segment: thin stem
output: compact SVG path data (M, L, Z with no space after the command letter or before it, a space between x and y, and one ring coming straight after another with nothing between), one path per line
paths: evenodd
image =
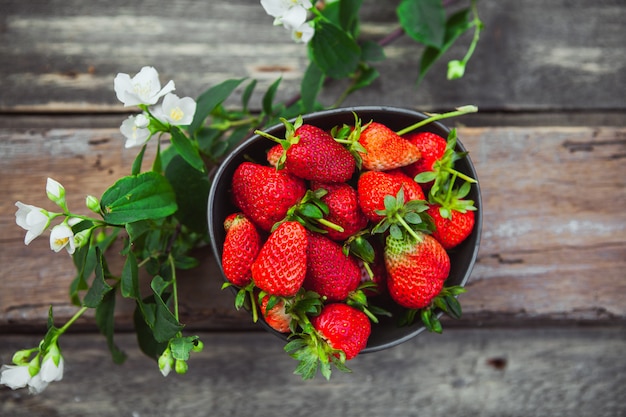
M58 334L58 335L62 334L83 314L87 311L88 307L83 306L59 329Z
M477 112L478 108L472 105L460 107L456 110L451 112L440 114L435 114L421 121L416 123L396 132L397 134L401 136L410 132L420 127L435 121L471 113Z
M177 321L179 321L179 308L178 295L177 286L176 273L175 262L173 257L170 252L168 256L168 261L170 265L172 277L171 276L172 288L172 292L174 307L174 315Z
M421 240L419 236L417 234L405 221L400 214L396 214L396 218L401 225L406 229L409 234L417 240L419 241Z

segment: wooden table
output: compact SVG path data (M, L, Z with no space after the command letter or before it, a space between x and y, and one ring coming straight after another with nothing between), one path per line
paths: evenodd
M118 314L121 344L130 357L126 364L115 368L90 316L77 322L76 331L61 340L67 363L64 382L52 384L40 397L0 388L0 415L130 416L206 414L225 415L309 415L313 406L325 415L444 415L484 416L625 415L626 373L626 169L626 52L623 25L626 9L621 1L504 1L479 4L486 30L463 80L446 82L443 62L417 88L413 87L420 50L404 38L386 48L389 59L380 65L381 79L343 104L394 105L428 111L447 110L462 104L477 104L481 112L453 121L476 167L483 195L484 224L478 260L462 302L465 316L459 321L446 321L443 335L425 334L388 351L365 355L354 360L354 374L303 382L291 374L294 363L283 351L279 340L253 326L247 314L233 310L231 293L220 291L220 278L208 248L197 250L203 265L181 279L183 321L205 341L205 351L190 362L190 374L162 379L155 365L140 354L130 333L132 305L123 305ZM71 207L80 208L87 194L99 195L117 178L128 173L135 153L124 149L118 127L127 114L112 90L116 72L135 73L142 65L155 65L164 80L175 79L178 95L195 95L225 78L252 77L259 79L261 90L283 75L279 97L286 99L296 93L305 64L305 51L271 23L256 1L235 0L197 3L188 1L130 3L118 1L97 4L78 2L4 0L0 6L0 191L0 364L9 362L13 351L39 343L51 303L59 323L76 312L66 294L74 272L70 257L50 251L46 237L24 246L24 231L15 225L15 201L44 206L46 177L51 176L66 186ZM376 40L395 28L393 8L374 1L363 2L364 35ZM341 86L331 84L322 99L329 104ZM450 50L450 60L464 55L461 45Z

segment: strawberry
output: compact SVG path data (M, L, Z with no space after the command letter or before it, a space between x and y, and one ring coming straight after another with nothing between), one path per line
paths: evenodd
M431 132L416 132L406 135L406 139L417 147L421 154L421 158L415 162L403 168L404 171L412 178L421 173L433 171L433 167L435 162L443 158L446 148L447 142L446 138Z
M356 162L351 153L333 138L329 132L315 126L302 123L302 119L298 118L293 126L285 120L286 134L285 139L279 139L265 133L256 131L261 135L277 142L283 147L284 153L276 160L277 150L273 148L268 156L270 163L275 162L277 168L284 168L291 174L303 179L327 182L347 182L352 176L356 167Z
M292 319L291 315L287 314L285 310L285 299L280 299L276 300L276 303L267 308L271 298L271 296L266 294L260 299L260 307L264 320L270 327L279 332L284 333L290 332L290 324Z
M298 202L306 194L306 185L304 181L283 171L278 171L271 167L249 162L244 162L235 169L232 181L232 192L235 203L240 210L264 231L270 231L275 223L283 219L289 208Z
M419 240L408 234L399 239L391 235L386 238L384 254L385 263L388 274L387 282L389 294L395 302L404 307L411 309L421 309L429 306L435 297L439 294L450 271L450 259L444 248L431 235L420 233Z
M359 203L361 209L367 218L373 222L378 222L384 217L376 212L385 208L384 203L385 196L389 195L395 196L401 188L408 200L423 200L425 196L419 185L409 177L403 174L399 171L386 172L366 171L359 177L357 185L357 191Z
M243 287L249 284L252 277L250 268L258 253L261 247L261 238L254 224L242 213L235 213L228 216L224 223L226 230L226 234L223 247L222 262L223 273L227 280L234 285L239 287Z
M358 141L366 151L360 154L362 161L362 167L367 170L378 171L384 171L402 167L413 163L420 158L420 153L417 147L407 140L397 134L385 125L375 122L371 122L362 130Z
M465 240L471 233L473 229L475 220L474 211L468 210L461 211L453 210L441 210L443 207L436 205L431 205L427 212L433 220L435 225L435 229L431 235L447 250L455 247ZM448 217L443 216L447 213Z
M299 222L289 221L280 224L270 235L262 247L256 259L251 266L252 278L256 286L270 295L289 297L295 295L303 284L306 275L307 259L307 231Z
M332 239L338 241L342 241L346 239L350 236L366 227L368 220L362 212L358 203L358 196L356 191L352 186L347 183L325 183L313 182L310 187L314 190L324 189L328 192L319 199L328 206L328 215L324 218L328 221L343 228L343 232L340 232L333 228L326 226L322 228L328 232L327 236Z
M351 292L355 291L360 284L361 272L356 260L343 252L341 245L320 234L309 232L308 237L307 260L307 271L305 280L303 285L305 289L314 291L329 301L341 301L347 299Z
M320 314L311 318L311 323L315 329L331 348L342 351L345 355L345 360L351 360L366 347L368 339L371 333L371 324L366 314L344 303L332 303L323 307Z

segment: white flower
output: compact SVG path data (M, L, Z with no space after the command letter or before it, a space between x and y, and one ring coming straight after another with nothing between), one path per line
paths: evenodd
M25 387L29 382L32 378L30 374L28 365L21 365L17 366L13 365L2 365L0 368L0 384L5 385L14 390L16 389Z
M61 381L63 377L64 367L64 360L57 348L56 354L52 351L44 357L39 374L41 377L42 381L47 382Z
M306 20L307 16L307 11L312 7L312 3L308 0L261 0L261 4L267 13L275 18L274 25L283 25L291 29L296 28L303 24Z
M196 109L196 101L190 97L179 98L176 94L170 93L164 97L162 106L156 106L152 111L153 115L160 121L167 124L176 125L190 125L193 119Z
M172 355L169 346L163 352L158 359L158 363L160 371L165 378L171 371L174 364L174 359Z
M65 247L71 256L74 252L76 247L75 245L74 234L71 228L67 224L63 223L54 227L51 232L50 237L50 246L53 251L58 252Z
M38 394L45 390L49 384L49 382L48 381L44 381L42 376L40 372L34 376L28 381L29 392L32 394Z
M19 201L14 204L18 207L18 209L15 215L17 225L28 231L23 242L27 245L38 236L42 234L44 230L48 227L50 221L47 210L34 206L25 204Z
M159 98L175 89L174 82L170 80L165 87L161 88L161 86L156 69L152 67L145 66L131 79L129 75L124 73L118 73L114 80L114 87L117 97L126 107L144 104L147 105L152 105L156 104Z
M295 42L300 43L307 43L311 40L314 35L315 30L308 22L304 23L298 27L292 29L292 38Z
M140 146L147 142L151 135L150 131L147 127L150 121L142 114L135 116L130 116L121 124L120 129L121 133L126 137L125 147L128 148L136 146Z
M47 178L46 188L46 192L49 199L56 204L63 208L66 208L65 191L64 187L60 183L55 180L51 178Z

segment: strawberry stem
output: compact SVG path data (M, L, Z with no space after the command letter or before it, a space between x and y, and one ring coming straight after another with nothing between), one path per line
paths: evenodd
M458 116L470 113L473 113L478 111L477 107L473 105L467 105L465 106L459 107L454 111L446 113L440 114L434 114L429 117L428 118L414 124L396 132L400 136L404 135L420 127L435 121L439 120Z
M477 183L477 181L469 176L462 173L449 167L442 167L442 170L450 173L457 176L462 179L468 182L473 183Z
M418 241L421 241L420 237L417 234L406 222L403 218L399 213L395 213L395 219L405 228L408 233Z
M321 219L316 219L317 222L334 230L340 233L344 233L344 228L341 226L331 222L323 218L319 218Z

